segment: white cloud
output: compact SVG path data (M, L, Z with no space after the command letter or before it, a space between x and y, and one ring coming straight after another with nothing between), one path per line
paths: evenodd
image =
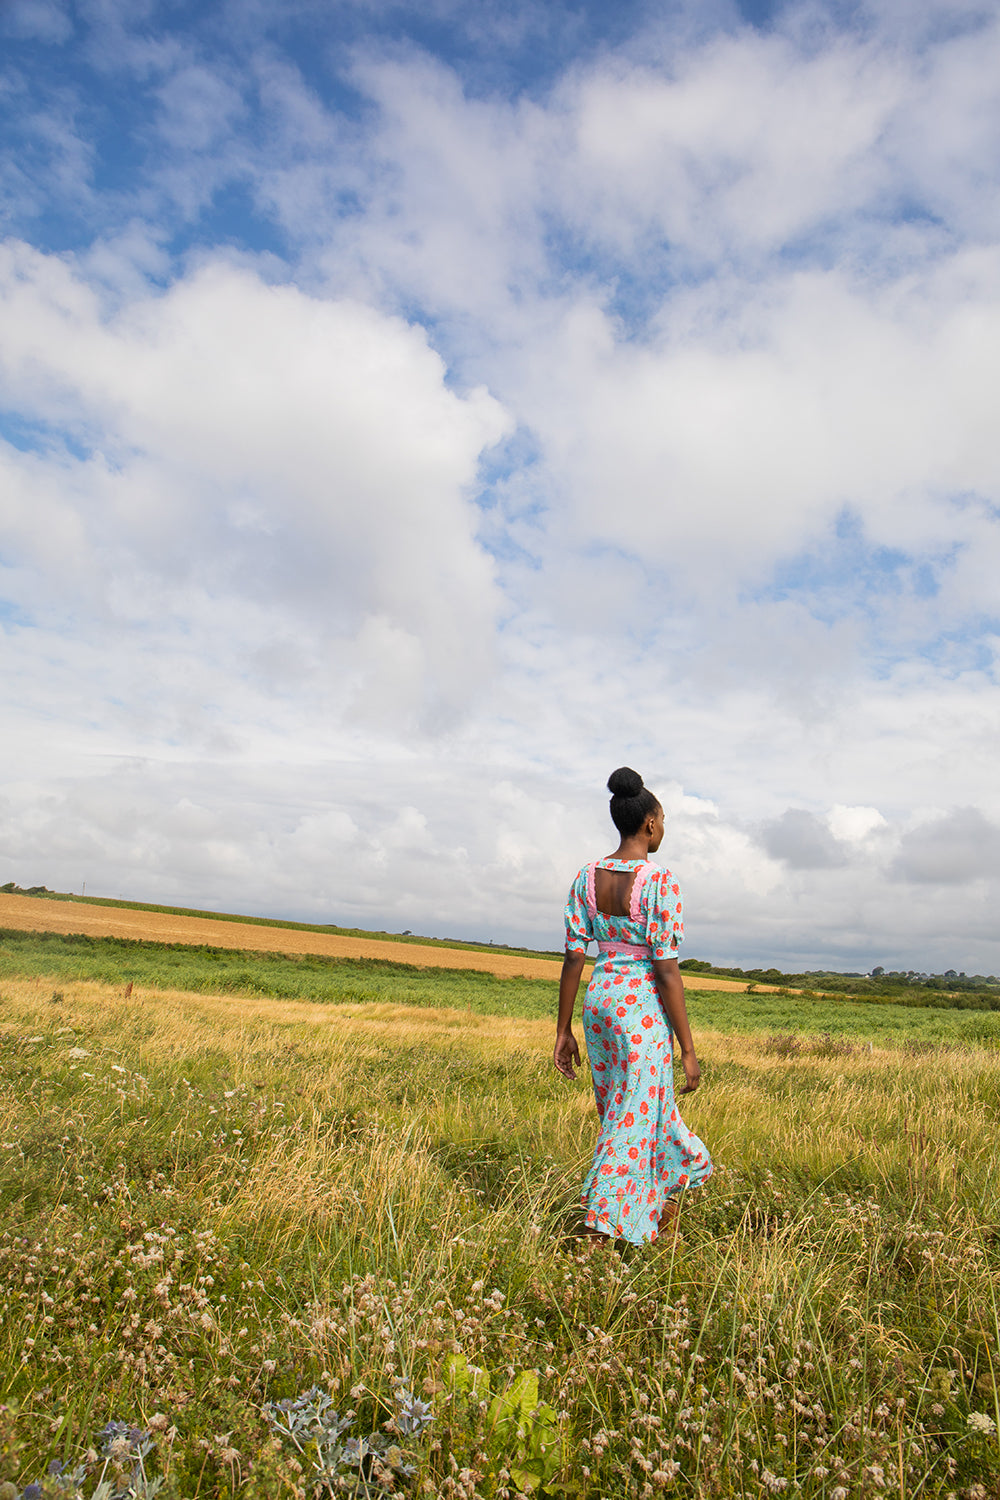
M342 683L354 672L362 695L395 703L401 723L462 707L489 671L497 600L490 561L478 544L468 494L480 453L503 434L507 421L500 407L482 388L459 397L445 386L443 365L420 331L358 304L317 300L224 264L208 265L161 296L147 296L106 317L88 286L62 263L14 245L0 262L6 332L1 366L8 407L67 427L89 453L6 454L8 523L19 534L22 559L115 620L146 627L226 596L257 611L280 610L279 631L296 619L309 649L339 656L330 675Z
M831 808L826 819L830 831L837 840L846 843L860 843L887 827L887 821L877 808L862 806L846 806L838 804Z
M0 32L12 37L36 39L45 42L61 43L67 41L72 34L73 28L66 7L55 0L8 0L0 14Z
M826 824L807 810L790 808L777 819L765 824L761 831L762 844L771 858L783 860L793 869L822 869L833 868L845 862L844 852Z
M1000 877L1000 826L988 819L975 806L955 809L904 833L891 872L896 879L932 885L961 885L976 879Z
M19 444L0 449L8 693L20 706L6 733L11 769L0 846L12 878L97 887L166 899L553 943L565 888L577 864L610 846L602 788L610 767L629 760L663 796L670 828L663 855L685 882L690 950L717 959L995 969L997 677L995 613L1000 472L993 394L1000 377L1000 252L994 183L1000 140L994 96L1000 25L992 11L870 6L864 30L791 6L768 35L704 12L569 65L548 91L467 90L449 63L401 48L355 47L349 80L363 107L342 113L316 62L309 83L277 43L255 44L242 69L206 39L105 1L78 12L92 50L98 11L105 65L144 110L143 171L112 195L99 191L81 96L34 98L55 194L96 226L87 245L62 256L8 243L0 263L0 389ZM243 193L288 253L204 246L199 215L217 211L227 237L223 189ZM12 192L34 211L44 200L11 157ZM248 13L253 37L267 30L267 5ZM479 497L484 455L502 472Z

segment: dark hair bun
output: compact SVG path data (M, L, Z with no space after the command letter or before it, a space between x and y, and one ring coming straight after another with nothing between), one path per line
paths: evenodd
M627 767L623 767L614 771L608 779L607 786L613 796L625 798L632 798L638 795L643 789L644 784L641 776L635 771Z

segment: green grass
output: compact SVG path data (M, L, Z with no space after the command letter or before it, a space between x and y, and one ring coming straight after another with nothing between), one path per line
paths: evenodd
M894 1005L884 1000L862 1001L825 997L789 996L689 990L686 997L693 1025L740 1033L783 1032L823 1034L886 1045L897 1043L1000 1043L1000 1013L971 1009L938 1008L933 1001L921 1007L908 1003Z
M582 1255L563 1241L596 1133L588 1079L569 1086L550 1067L552 984L229 953L191 951L187 971L170 948L4 938L0 988L0 1431L0 1481L39 1479L51 1458L76 1462L108 1419L153 1425L160 1498L244 1495L250 1500L295 1495L302 1478L271 1444L261 1406L320 1382L371 1433L388 1417L400 1378L433 1406L434 1426L413 1449L412 1494L503 1497L529 1462L533 1433L559 1433L540 1470L552 1493L601 1500L648 1496L930 1496L996 1494L1000 1485L997 1369L1000 1218L994 1151L1000 1110L1000 1054L962 1033L992 1016L901 1009L905 1023L953 1024L946 1048L914 1052L885 1005L850 1007L868 1045L836 1054L820 1038L842 1003L691 993L704 1082L683 1113L711 1148L719 1171L697 1202L685 1205L681 1246ZM538 1415L524 1414L522 1437L490 1404L526 1374L538 1380ZM771 1039L804 1012L818 1022L788 1057ZM327 989L273 999L261 976ZM475 1387L455 1377L455 1354L483 1372ZM363 980L383 986L376 999L348 991ZM213 994L210 973L232 986Z
M469 969L422 969L414 965L371 959L342 959L76 935L0 931L0 977L45 975L60 981L82 980L204 993L315 1000L336 1004L381 1001L424 1007L448 1005L483 1014L509 1014L536 1018L551 1013L555 984L545 980L507 979Z
M346 960L85 936L0 931L0 977L45 975L59 981L81 980L208 993L316 1000L331 1004L381 1002L422 1007L445 1005L479 1014L544 1018L556 1013L555 981L500 977L471 970L427 969L379 960ZM1000 1040L1000 1015L988 1012L922 1007L834 998L689 990L688 1002L693 1024L729 1032L794 1031L867 1040L932 1043L971 1041L987 1043Z

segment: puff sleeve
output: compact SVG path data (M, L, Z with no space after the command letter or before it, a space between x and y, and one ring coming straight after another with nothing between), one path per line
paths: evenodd
M565 952L570 953L586 953L587 947L593 936L592 924L588 914L586 885L587 872L585 867L579 873L570 889L565 908Z
M679 883L669 870L664 870L649 879L643 893L645 903L646 941L651 948L653 960L669 959L677 956L677 950L684 937L682 910L682 899Z

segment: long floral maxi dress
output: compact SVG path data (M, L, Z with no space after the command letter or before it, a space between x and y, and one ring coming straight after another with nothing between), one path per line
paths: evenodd
M666 1197L686 1187L702 1184L713 1171L706 1146L685 1126L676 1108L673 1083L673 1036L654 981L653 960L674 958L683 934L681 891L672 874L646 861L603 859L583 868L572 885L565 910L566 952L586 952L588 941L597 940L598 958L584 1001L584 1027L601 1129L581 1199L588 1227L636 1243L655 1240ZM597 911L593 875L598 867L614 871L635 870L628 917L610 916Z

